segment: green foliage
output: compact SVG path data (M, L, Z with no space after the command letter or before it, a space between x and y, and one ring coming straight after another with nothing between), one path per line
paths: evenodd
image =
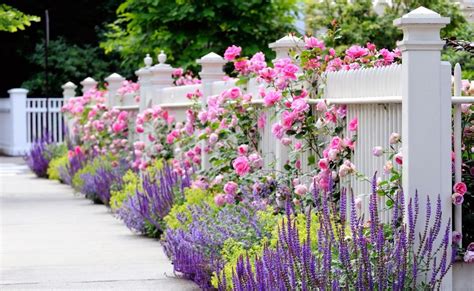
M393 25L393 20L400 17L404 14L421 6L435 11L441 15L451 18L451 22L447 27L442 30L442 38L456 37L459 39L472 40L472 28L464 18L457 4L449 0L394 0L392 6L386 9L384 16L378 16L373 9L373 5L371 0L361 0L350 3L345 0L330 0L318 1L306 0L305 10L306 14L307 33L313 33L323 30L328 30L326 41L328 45L336 47L339 51L344 49L353 44L364 44L368 42L376 44L379 48L383 47L393 49L396 45L396 41L402 39L402 31L397 28Z
M77 171L72 179L72 186L75 190L80 192L83 188L84 182L81 176L82 175L87 173L92 175L93 176L96 174L97 170L101 167L111 167L111 163L114 157L105 155L101 155L96 157L92 160L87 162L86 163L79 171Z
M172 208L169 214L164 218L167 228L173 229L177 229L179 228L183 229L187 229L188 224L184 224L176 217L180 216L185 217L187 222L191 222L192 220L190 211L188 207L192 205L202 205L206 203L214 210L218 209L213 200L213 195L201 189L187 188L185 191L185 201L182 203L176 203Z
M119 52L125 63L135 66L142 65L142 60L146 52L155 55L164 50L171 64L185 67L195 64L195 60L212 51L222 54L229 45L236 44L245 48L245 54L254 53L261 50L269 54L268 44L294 30L293 24L296 5L297 0L274 0L270 1L252 0L243 1L237 0L207 0L203 1L181 0L172 1L160 0L126 0L117 10L118 19L109 25L109 30L105 35L107 40L101 43L106 52Z
M0 31L15 32L19 30L24 30L26 27L31 25L31 22L39 22L41 17L26 14L8 5L4 4L0 4Z
M114 210L116 210L120 208L127 197L135 195L136 191L141 189L141 180L139 175L130 169L123 177L123 186L121 190L115 191L111 191L110 207Z
M29 62L38 69L28 80L24 82L21 86L30 90L31 94L38 94L46 92L53 95L61 95L61 86L66 82L71 81L78 85L86 76L90 76L97 80L102 80L115 70L118 64L110 57L105 56L100 48L89 45L78 45L69 43L63 37L49 42L48 51L49 56L48 63L49 81L48 90L45 86L45 80L44 41L36 45L35 52L28 57Z

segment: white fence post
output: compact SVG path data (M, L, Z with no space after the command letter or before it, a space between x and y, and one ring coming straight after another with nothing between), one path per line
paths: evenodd
M276 60L290 57L290 51L304 46L304 42L299 38L291 35L287 35L273 43L269 44L269 48L271 48L276 54L275 62ZM283 171L286 163L288 159L288 148L281 143L280 141L276 140L275 149L275 171ZM276 120L279 120L278 116ZM271 118L270 116L267 118Z
M200 76L201 78L203 91L202 102L203 107L206 108L207 106L207 98L212 95L212 86L213 82L217 81L221 81L225 75L223 71L223 67L227 62L219 55L213 52L212 52L202 57L202 58L196 61L201 65L201 69ZM205 148L207 146L207 142L203 140L202 161L202 168L207 169L210 167L208 154L206 153Z
M143 112L147 108L148 104L148 100L152 97L152 89L151 78L152 74L151 67L152 63L152 59L148 53L144 59L145 67L141 68L135 72L138 78L138 82L140 86L140 93L139 112Z
M75 91L77 87L74 83L70 82L66 82L62 87L63 91L63 96L66 102L69 98L75 97L76 93Z
M28 149L27 137L26 106L27 96L28 90L21 88L15 88L8 91L10 95L10 99L11 131L11 146L9 150L8 154L13 155L23 155Z
M83 95L88 91L93 88L97 86L98 82L93 79L94 78L88 77L79 83L81 84L83 88L82 89L82 93Z
M407 198L413 197L417 191L420 198L419 217L418 222L415 228L416 233L423 232L424 228L426 212L426 198L429 194L432 201L436 201L437 195L441 196L444 227L452 215L451 188L451 108L450 85L450 65L441 64L440 53L444 43L440 38L440 29L450 22L449 18L442 17L436 12L420 7L394 21L394 24L403 30L403 40L397 44L402 53L402 94L403 188ZM441 290L452 290L452 274L450 270L444 278ZM443 234L439 234L436 244L442 239ZM448 251L448 261L452 252Z
M151 68L152 76L151 83L156 96L160 97L162 88L174 86L173 85L172 73L174 69L168 64L166 64L167 56L162 50L158 57L158 64L157 64Z
M116 73L114 73L104 79L108 84L108 88L107 105L109 108L113 108L113 107L118 105L116 98L118 89L122 86L123 81L125 81L125 78L120 75Z

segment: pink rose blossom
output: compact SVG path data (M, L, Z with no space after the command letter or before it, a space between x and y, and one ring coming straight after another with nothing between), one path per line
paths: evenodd
M373 148L372 152L374 156L378 157L382 156L383 152L383 148L379 146L377 146Z
M397 164L402 165L403 163L403 158L402 153L397 153L394 157L394 159Z
M227 182L224 186L224 192L227 194L235 195L238 188L238 185L234 182L230 181L232 182Z
M466 184L462 182L459 182L455 184L453 188L454 192L458 193L462 195L463 195L467 192L467 188Z
M356 117L350 121L349 126L348 124L349 131L357 131L358 127L358 118Z
M295 150L300 150L302 147L302 143L300 142L296 142L295 145Z
M281 141L283 145L287 146L291 144L292 142L293 141L289 138L285 138L287 137L283 138L282 137Z
M233 161L233 165L232 163L234 169L239 176L243 176L247 174L250 170L249 162L248 158L244 156L240 156Z
M307 193L308 191L307 187L305 185L301 184L295 186L295 190L294 190L296 194L301 196Z
M286 129L290 129L295 121L297 117L295 113L295 112L284 111L282 114L282 118L281 125Z
M276 138L281 139L283 136L285 132L283 126L278 123L275 123L272 127L272 132L273 134Z
M229 47L228 47L225 52L224 54L224 58L229 61L233 61L236 57L240 55L242 48L234 45L233 45Z
M306 100L304 99L297 99L293 101L291 105L291 109L298 113L301 113L306 111L309 110L309 105L308 105Z
M401 138L400 136L401 135L397 133L393 133L390 135L389 142L391 144L395 144L399 142Z
M263 129L265 128L266 120L266 116L265 112L262 112L258 118L257 123L258 130L259 129Z
M229 90L229 98L233 99L234 100L241 96L242 94L241 90L239 88L235 87Z
M306 48L310 49L315 48L319 48L322 50L326 49L325 48L325 46L324 41L318 39L314 37L304 37L305 45Z
M348 49L346 51L346 55L352 59L356 59L367 55L368 53L368 49L362 47L357 45L353 45Z
M252 153L254 154L250 154L248 158L252 166L252 167L257 168L262 168L263 166L263 161L262 157L258 154L256 153Z
M452 201L454 205L460 205L462 204L464 200L464 196L463 195L458 193L454 193L453 195L452 193Z
M457 244L461 241L462 237L462 233L458 231L453 231L452 234L452 242L453 244Z
M215 204L220 207L224 205L226 201L225 196L224 194L219 194L215 196L214 199Z
M265 106L269 107L272 106L281 99L282 96L280 92L272 91L266 93L263 99L264 99L264 102Z
M238 146L238 147L237 151L239 155L246 155L248 151L248 145L244 145L246 144L242 145Z
M324 171L325 170L327 170L329 166L329 162L328 159L324 158L322 159L320 159L318 163L319 168Z
M213 143L217 142L218 138L218 135L215 133L211 133L213 134L210 134L209 139L209 143L211 144L215 144Z

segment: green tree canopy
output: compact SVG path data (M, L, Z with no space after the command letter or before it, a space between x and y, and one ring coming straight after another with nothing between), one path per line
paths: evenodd
M380 16L374 11L372 0L358 0L351 4L346 0L324 0L320 2L311 0L305 0L305 16L307 33L314 34L321 32L327 32L324 37L326 42L331 46L336 47L336 51L341 51L353 44L365 44L369 42L376 44L380 48L386 48L395 49L396 41L402 39L402 31L393 25L393 20L419 7L423 6L436 12L443 16L450 17L451 21L441 32L441 37L468 40L473 40L473 27L465 19L457 4L450 0L392 0L392 5L386 8L384 14ZM443 58L452 62L460 62L464 69L464 77L472 76L474 69L473 56L465 52L455 53L450 49L445 51Z
M24 30L26 26L30 26L32 22L39 22L41 17L26 14L8 5L4 4L0 4L0 31L15 32L19 30Z
M296 0L204 0L200 1L188 0L127 0L117 9L118 19L109 26L109 30L105 35L107 40L100 44L108 52L119 52L124 62L138 66L142 66L142 60L146 53L156 55L160 50L164 50L173 65L186 66L194 64L196 59L211 51L222 54L227 47L232 44L242 46L246 53L254 53L258 51L269 52L268 44L294 30L293 23L296 11Z

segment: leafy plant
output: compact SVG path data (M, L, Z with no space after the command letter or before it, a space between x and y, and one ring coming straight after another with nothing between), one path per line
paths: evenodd
M109 25L109 30L105 35L107 40L101 43L106 52L119 52L125 64L131 64L136 67L142 64L143 56L147 53L156 55L163 49L166 53L171 64L186 67L195 66L195 60L203 56L203 53L213 51L218 53L224 51L228 44L235 43L245 45L250 54L262 50L269 53L268 45L294 29L292 25L296 9L296 0L286 0L264 1L257 0L243 1L234 0L194 1L174 1L152 0L147 1L145 10L142 2L137 0L127 0L120 5L117 11L117 20Z
M41 17L26 14L22 12L15 8L5 4L0 4L0 31L15 32L19 30L24 30L26 27L31 25L31 22L39 22Z

